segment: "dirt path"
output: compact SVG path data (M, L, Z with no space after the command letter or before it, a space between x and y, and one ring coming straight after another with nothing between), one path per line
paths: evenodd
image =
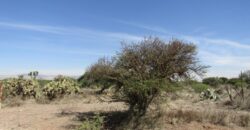
M62 113L79 113L94 111L114 111L123 109L124 107L122 103L96 103L94 104L64 104L58 105L54 104L39 105L41 104L26 104L20 107L4 108L0 110L0 130L60 130L73 129L73 127L71 127L80 123L80 122L75 120L75 114L64 116Z

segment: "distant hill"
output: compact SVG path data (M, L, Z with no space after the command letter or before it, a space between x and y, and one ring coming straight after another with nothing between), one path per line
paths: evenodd
M40 74L42 75L38 75L38 79L42 79L51 80L55 78L55 77L59 75L44 75ZM8 78L16 78L19 76L17 75L0 75L0 80ZM71 77L75 79L79 78L81 76L73 75L63 75L66 76ZM25 77L23 78L28 78L30 77L26 74L19 74L22 75Z

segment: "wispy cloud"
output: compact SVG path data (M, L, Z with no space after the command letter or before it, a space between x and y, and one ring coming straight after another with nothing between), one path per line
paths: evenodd
M171 32L167 30L162 27L147 25L141 24L130 22L119 20L116 21L127 25L128 25L152 31L165 34L165 35L176 36L177 36L186 40L191 41L195 43L199 43L204 42L212 44L222 45L226 45L239 48L242 49L250 49L250 45L244 44L236 41L225 39L220 39L210 38L199 36L201 37L196 36L192 36L179 33L173 32ZM194 32L200 31L204 30L205 27L201 27L203 28L194 29ZM207 34L207 32L203 33L206 34ZM208 34L210 34L209 32ZM214 32L213 34L215 34Z
M53 27L51 26L35 25L31 24L17 23L1 22L0 21L0 26L3 27L18 29L22 29L27 30L36 31L48 33L60 34L64 34L63 32L67 31L66 30L62 28Z
M120 20L115 20L116 22L124 24L135 27L148 30L160 33L172 35L179 35L176 33L170 32L167 30L161 27L155 26L151 26L137 23L131 22Z
M205 43L219 45L224 45L238 48L239 49L250 49L250 45L241 43L236 41L226 39L222 39L210 38L202 37L186 36L182 36L183 39L184 37L184 39L199 43Z
M213 53L203 50L199 53L201 57L202 58L206 61L209 61L210 63L210 64L218 66L228 66L242 68L248 68L250 65L250 56L242 56L226 55L221 55Z
M88 29L80 27L62 27L58 26L42 25L33 24L21 23L2 22L0 22L0 23L0 27L10 28L17 29L27 30L31 31L35 31L39 32L56 34L61 35L66 35L79 36L84 36L84 34L86 34L93 37L101 37L99 36L110 38L119 39L138 40L142 39L142 37L140 36L132 35L127 33L119 32L111 32L98 30L92 29Z

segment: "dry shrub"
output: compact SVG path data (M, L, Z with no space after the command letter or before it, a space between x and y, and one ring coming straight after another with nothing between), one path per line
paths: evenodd
M243 91L238 90L236 89L232 89L232 86L228 86L230 85L226 86L222 89L224 89L228 92L223 92L227 94L225 95L229 97L229 100L226 100L224 103L224 105L228 106L232 106L229 108L235 108L243 110L250 110L250 89L248 88L244 88ZM243 92L244 94L241 93Z
M233 105L234 105L238 108L246 110L250 110L250 90L248 89L246 89L245 92L244 99L241 98L243 97L237 96L236 96L232 104Z
M239 115L239 116L236 121L237 125L245 127L248 127L250 122L250 116L248 115Z
M176 111L171 111L166 113L165 116L164 116L167 121L172 124L185 123L189 123L194 121L196 122L209 123L217 125L228 126L232 124L243 127L249 127L250 121L250 115L248 114L238 113L234 113L227 111L212 111L214 110L209 111L205 111L189 110L174 110Z

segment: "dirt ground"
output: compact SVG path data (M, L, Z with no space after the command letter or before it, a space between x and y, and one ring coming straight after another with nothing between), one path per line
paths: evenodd
M124 110L128 107L124 103L118 102L107 102L85 101L81 101L81 99L77 99L77 101L71 100L60 102L48 104L38 104L33 101L25 101L25 103L20 106L14 107L5 107L0 110L0 130L65 130L74 129L82 123L78 120L76 118L79 113L98 112L102 112L119 111ZM167 130L247 130L248 128L233 126L229 127L225 126L215 125L207 123L189 122L191 123L177 124L171 124L167 123L161 125L165 125L160 129ZM167 109L171 110L182 109L186 110L191 109L199 110L202 109L221 109L219 108L215 108L216 103L207 102L203 102L197 103L193 100L186 100L180 99L168 103L168 107ZM192 95L184 95L188 98L193 98Z
M29 103L18 107L4 108L0 110L0 130L59 130L74 129L74 126L80 124L80 122L74 119L77 113L91 112L106 111L114 111L121 110L123 105L122 103L105 103L83 104L45 104L47 105ZM63 113L67 113L66 115Z

